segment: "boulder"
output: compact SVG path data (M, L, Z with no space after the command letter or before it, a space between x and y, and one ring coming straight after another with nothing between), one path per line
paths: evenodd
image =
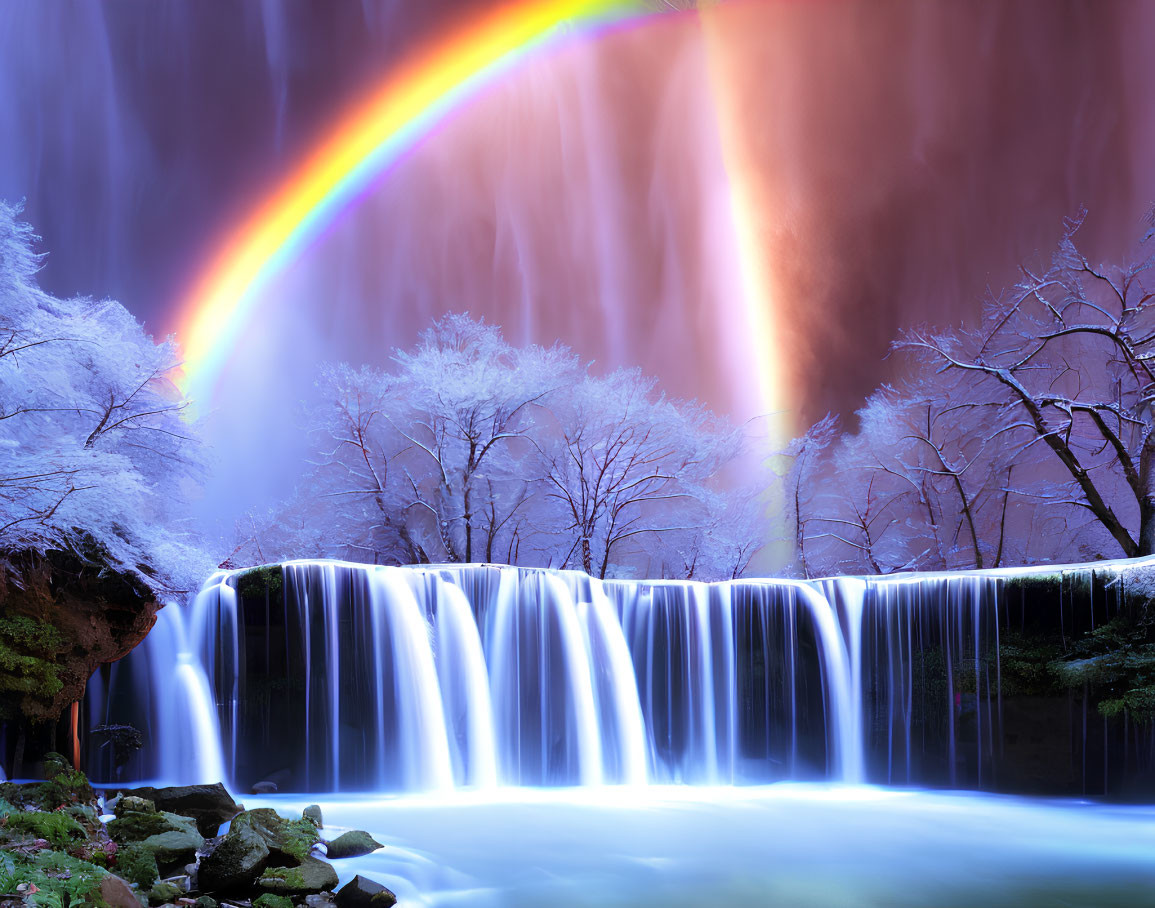
M275 782L268 780L264 780L253 784L250 789L253 794L271 794L278 792L278 787Z
M326 855L331 859L337 859L361 856L372 852L382 847L382 844L377 842L366 832L358 830L350 830L327 843Z
M113 813L118 818L127 813L155 813L157 809L155 802L146 798L130 795L125 795L117 799L113 807Z
M102 880L99 891L101 897L110 908L140 908L140 903L128 882L118 876L110 874Z
M269 861L270 851L263 838L251 826L234 824L230 831L210 854L204 857L199 865L197 877L198 887L202 890L210 892L243 890L249 888L252 882L264 869Z
M157 809L174 813L194 819L201 834L207 837L215 836L221 824L235 817L242 810L222 784L217 783L210 785L173 786L163 788L143 787L124 792L125 797L133 796L153 801Z
M384 886L370 879L357 875L336 893L336 901L338 908L391 908L397 901L395 894Z
M241 813L233 822L232 828L245 827L251 828L263 839L270 851L270 863L277 865L296 865L307 858L312 847L319 839L316 827L308 820L287 820L270 808L258 808Z
M184 866L204 844L204 840L190 823L189 828L182 830L174 830L151 836L136 844L136 847L150 851L154 856L160 870Z
M257 882L257 886L261 891L280 895L301 897L334 889L339 883L338 875L330 864L312 857L307 857L296 866L267 868Z
M312 804L303 809L302 818L310 821L318 829L323 828L322 815L322 811L320 805Z
M170 812L126 812L109 821L106 828L110 837L119 844L134 842L142 842L150 837L170 832L190 833L201 842L194 846L194 851L203 845L203 839L196 830L193 820Z

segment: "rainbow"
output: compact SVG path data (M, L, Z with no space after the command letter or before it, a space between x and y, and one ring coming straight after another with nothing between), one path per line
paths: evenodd
M196 404L211 399L217 377L257 305L263 287L293 261L380 178L449 115L505 71L563 38L626 18L638 8L632 0L515 0L501 4L409 56L361 103L355 106L324 142L229 236L179 308L176 333L184 350L182 388Z

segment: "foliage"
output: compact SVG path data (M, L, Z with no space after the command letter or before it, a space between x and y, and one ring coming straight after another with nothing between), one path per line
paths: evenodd
M249 598L264 598L267 594L273 602L278 602L283 586L283 571L280 565L267 565L245 571L238 576L236 586L238 595Z
M136 884L145 890L149 889L159 876L159 871L154 853L147 849L134 846L120 849L117 854L116 870L118 874L130 882Z
M47 850L29 854L16 852L0 853L0 884L7 878L34 886L37 891L25 896L25 905L46 908L60 908L83 905L98 908L107 904L100 894L100 885L108 872L93 864L56 851ZM9 887L4 890L10 892L16 887Z
M288 897L270 893L266 893L261 895L253 901L253 908L292 908L293 904L292 900Z
M1062 684L1069 687L1085 689L1098 703L1098 710L1108 718L1126 714L1145 722L1155 719L1155 604L1146 602L1127 609L1074 643L1066 656L1051 663L1051 669Z
M314 465L292 502L262 518L252 515L232 560L241 563L316 555L378 563L489 562L579 568L600 576L639 574L724 579L739 575L765 537L765 523L756 495L765 482L733 483L742 445L741 434L696 404L664 398L651 380L630 369L596 377L565 347L513 347L495 328L460 314L436 321L413 351L396 352L394 372L338 365L324 369L319 382L323 403L308 416L315 443Z
M54 660L63 643L60 633L53 625L22 615L0 616L0 718L14 718L10 704L31 698L49 703L63 687Z
M66 813L54 811L16 811L6 815L5 822L10 829L41 839L45 839L56 848L64 850L76 842L84 838L85 832L77 821Z
M31 252L31 229L17 220L19 210L0 203L0 450L0 565L17 578L16 556L62 550L84 558L94 543L104 557L97 564L134 575L158 595L192 588L206 572L205 559L178 528L183 520L182 506L200 474L199 451L182 414L185 404L170 378L179 361L172 341L154 342L130 313L116 302L81 298L59 300L41 291L34 280L40 257Z
M805 575L994 567L1014 563L1091 560L1112 555L1155 554L1155 295L1151 291L1155 252L1155 213L1150 217L1136 255L1119 266L1093 266L1074 243L1085 213L1068 222L1048 268L1023 267L1021 282L1001 297L989 299L978 324L938 330L921 328L906 332L893 345L909 369L900 380L875 392L858 414L858 431L840 434L829 420L818 423L795 448L795 516L801 570Z

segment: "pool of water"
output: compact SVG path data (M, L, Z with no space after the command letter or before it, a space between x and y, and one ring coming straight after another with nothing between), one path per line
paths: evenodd
M952 792L907 791L866 787L781 784L749 788L666 786L504 790L419 796L342 795L248 797L245 806L272 806L290 815L309 803L322 804L328 838L349 827L369 830L385 847L371 855L334 862L343 883L357 873L385 883L398 894L401 906L600 906L787 906L799 908L937 906L1155 906L1155 808Z

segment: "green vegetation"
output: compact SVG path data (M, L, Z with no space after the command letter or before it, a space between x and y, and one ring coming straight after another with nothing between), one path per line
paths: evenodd
M53 699L63 686L57 671L56 658L63 645L62 635L53 625L22 615L0 616L0 719L17 719L27 715L39 715L48 709Z
M1155 720L1155 603L1148 600L1128 608L1110 621L1074 642L1065 656L1051 663L1050 668L1060 682L1069 688L1084 688L1093 699L1097 700L1100 713L1109 718L1129 714L1132 718L1143 721Z
M267 893L258 897L253 903L253 908L293 908L293 903L288 897Z
M30 883L38 890L26 896L23 904L40 908L63 908L67 906L90 906L94 908L108 908L100 893L100 886L108 872L93 864L56 851L44 851L29 854L10 852L0 852L0 890L11 893L19 883Z
M159 876L159 871L154 855L150 850L134 846L120 850L117 855L116 869L118 874L128 881L136 884L143 889L149 889Z
M267 565L248 570L237 577L236 588L239 596L246 598L263 598L267 595L271 601L279 603L283 588L283 572L280 565Z

